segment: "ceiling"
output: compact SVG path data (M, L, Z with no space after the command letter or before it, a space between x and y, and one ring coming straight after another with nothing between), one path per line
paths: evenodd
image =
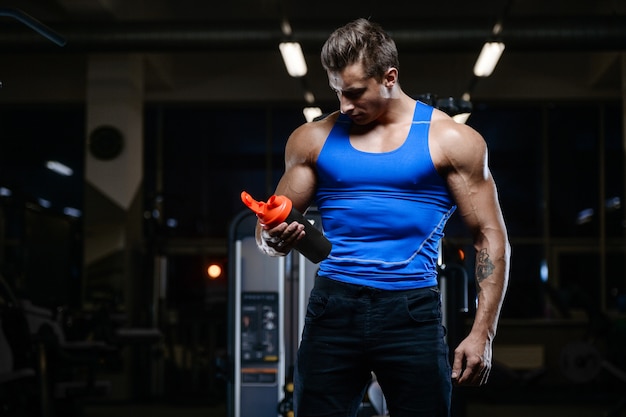
M145 96L147 100L242 102L259 101L304 103L303 90L310 90L319 102L334 100L319 64L319 50L326 37L334 28L358 17L368 17L382 24L395 38L400 51L401 81L409 94L431 93L440 96L458 96L471 89L472 97L506 99L619 97L623 69L619 52L626 50L626 3L622 0L566 0L468 1L424 2L413 0L397 0L391 3L369 0L346 1L320 0L313 3L282 0L238 0L222 1L166 0L4 0L0 12L0 50L3 60L0 76L3 86L0 102L84 100L86 61L94 54L141 54L145 59ZM484 41L490 37L493 25L499 18L504 24L500 36L508 46L493 76L473 84L472 66ZM280 31L283 19L291 23L292 38L302 42L310 72L303 79L292 79L286 73L276 44L288 37ZM28 26L31 17L39 22L39 26Z

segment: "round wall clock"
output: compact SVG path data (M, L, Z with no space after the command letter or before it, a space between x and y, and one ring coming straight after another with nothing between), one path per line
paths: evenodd
M90 153L96 158L102 160L112 160L121 154L124 146L124 138L122 132L118 129L112 126L100 126L93 130L90 135L88 144Z

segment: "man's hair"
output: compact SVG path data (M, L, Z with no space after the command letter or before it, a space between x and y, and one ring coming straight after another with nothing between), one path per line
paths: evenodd
M392 38L383 30L381 26L366 19L360 18L339 28L332 33L322 47L321 56L322 65L326 71L341 71L348 66L359 62L362 64L367 77L374 77L381 80L387 70L392 67L399 68L399 63L396 45Z

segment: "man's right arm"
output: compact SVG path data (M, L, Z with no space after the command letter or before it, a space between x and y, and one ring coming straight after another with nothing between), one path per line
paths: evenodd
M285 170L273 194L285 196L291 200L294 208L304 214L315 197L316 183L315 161L332 124L326 121L303 124L292 133L287 142L285 149ZM273 228L264 227L257 221L255 237L258 245L261 250L271 256L284 256L292 249L296 242L304 237L304 226L296 222L289 224L284 222Z

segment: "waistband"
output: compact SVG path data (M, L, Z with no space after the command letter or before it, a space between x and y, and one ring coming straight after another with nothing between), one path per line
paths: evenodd
M438 286L431 286L412 289L398 290L387 290L366 286L352 284L339 281L329 278L321 276L316 276L315 279L314 288L323 291L336 295L340 295L349 297L372 296L376 296L377 298L394 297L433 291L439 292Z

